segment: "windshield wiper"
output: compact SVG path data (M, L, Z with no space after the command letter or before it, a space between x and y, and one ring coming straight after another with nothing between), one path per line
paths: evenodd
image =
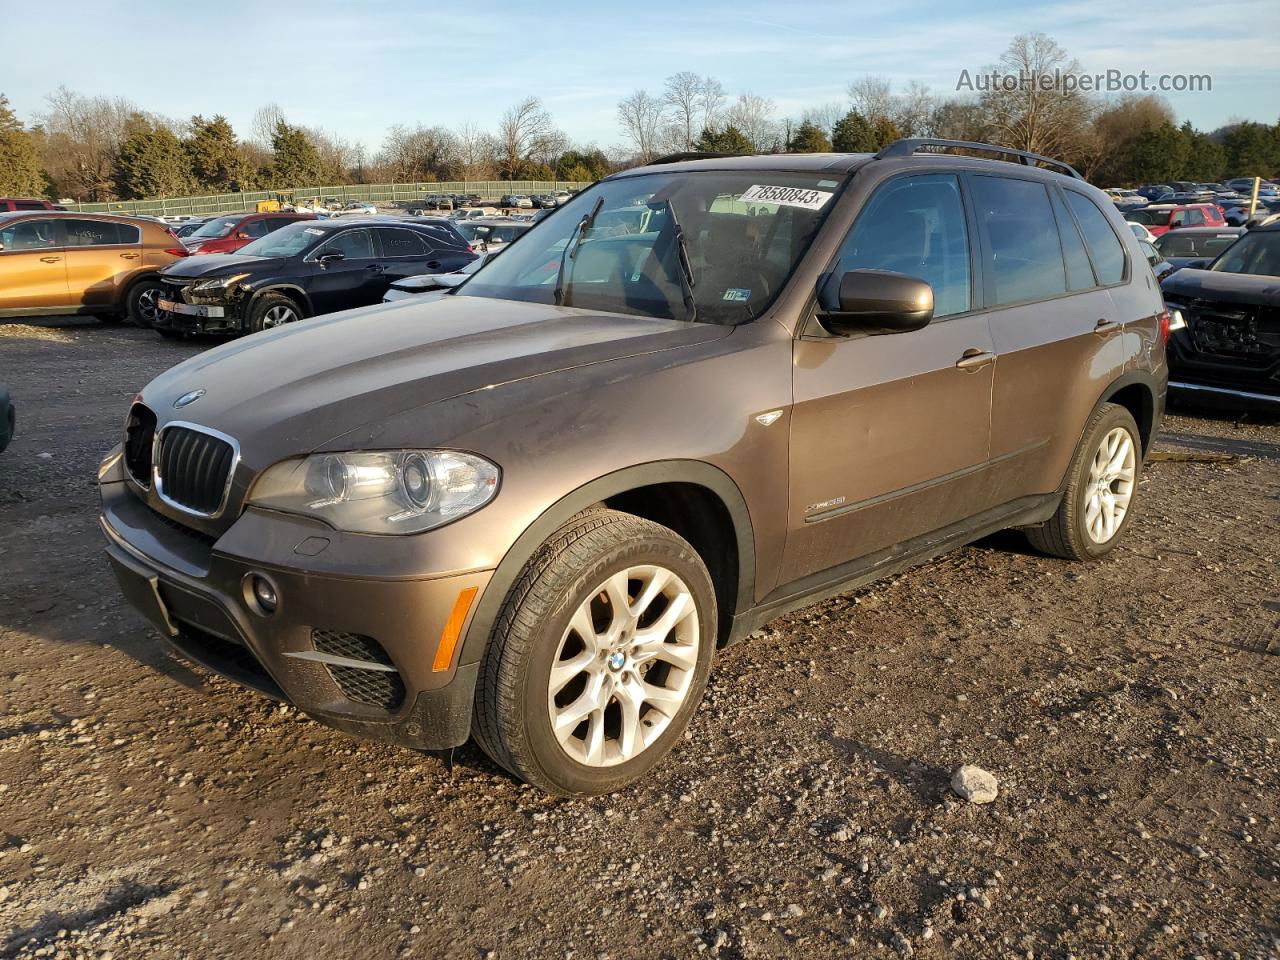
M673 206L668 199L666 204L673 228L673 240L676 250L679 264L683 299L688 315L688 322L697 322L697 307L693 289L695 281L689 257L683 229L678 220Z
M568 238L559 264L554 291L554 301L556 305L564 305L566 291L566 270L568 261L576 257L578 243L582 235L593 223L603 204L604 197L601 195L588 213L582 217Z

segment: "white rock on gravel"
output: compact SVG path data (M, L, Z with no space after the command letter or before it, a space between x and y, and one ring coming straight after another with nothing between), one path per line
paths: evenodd
M998 786L995 776L978 766L966 764L959 767L952 776L951 787L959 796L976 804L984 804L994 801L998 795Z

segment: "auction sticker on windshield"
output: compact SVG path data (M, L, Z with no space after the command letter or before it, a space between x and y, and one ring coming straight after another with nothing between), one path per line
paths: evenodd
M738 198L739 202L759 202L798 207L815 210L821 208L834 194L830 192L803 188L763 185L753 185Z
M304 232L311 235L320 236L324 236L324 231L314 228L304 228Z

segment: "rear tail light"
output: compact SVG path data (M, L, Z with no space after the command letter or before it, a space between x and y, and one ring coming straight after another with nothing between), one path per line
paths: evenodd
M164 252L173 256L184 257L190 255L191 251L190 251L184 247L178 246L180 247L166 248Z
M466 247L467 252L474 252L474 249L472 245L468 243Z
M1165 309L1158 315L1159 331L1160 338L1162 345L1167 346L1170 338L1170 323L1171 319L1169 310Z

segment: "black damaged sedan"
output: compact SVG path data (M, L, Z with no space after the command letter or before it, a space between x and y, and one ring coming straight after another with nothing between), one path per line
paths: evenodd
M411 276L457 271L476 258L465 238L448 222L362 218L358 220L298 221L244 246L237 253L185 257L160 272L162 287L154 329L171 338L189 333L238 334L261 331L311 316L379 303L392 283Z
M1280 412L1280 222L1251 229L1210 263L1200 262L1204 269L1184 268L1166 278L1161 286L1170 315L1171 338L1168 349L1171 391L1238 408L1259 408Z

